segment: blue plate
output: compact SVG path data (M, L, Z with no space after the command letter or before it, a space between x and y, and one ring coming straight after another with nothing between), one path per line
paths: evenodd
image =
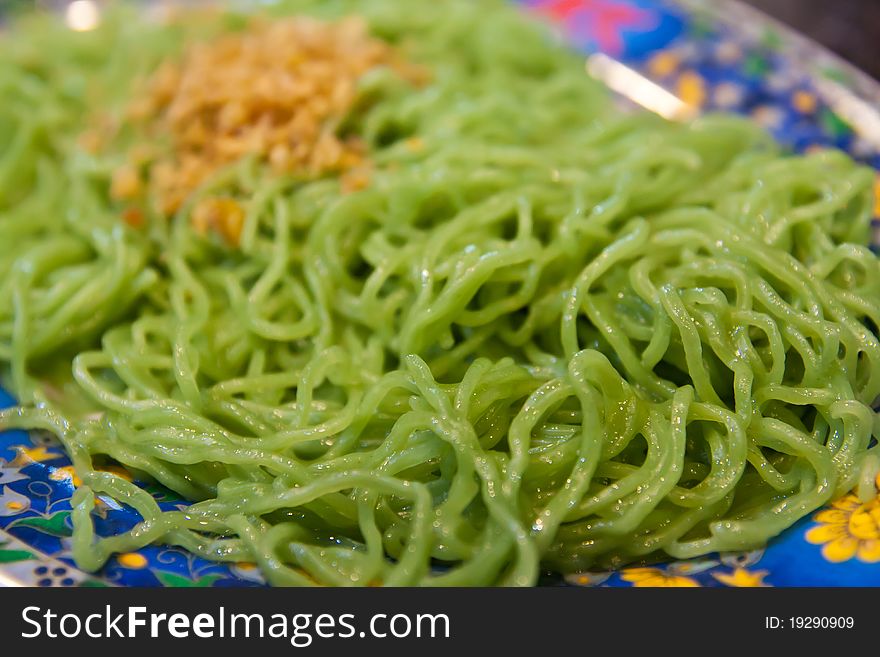
M764 125L783 143L798 151L835 147L880 170L880 85L814 44L739 3L686 0L517 0L523 9L555 24L566 40L587 56L587 69L621 94L625 102L640 104L676 119L719 109L745 115ZM265 584L254 564L216 565L177 548L154 546L113 557L101 571L90 575L77 569L70 556L70 498L78 479L60 446L45 434L12 431L0 434L0 584L46 586L259 586ZM762 551L720 555L650 567L630 567L617 572L594 572L545 577L541 584L625 586L880 586L880 496L863 505L851 494L796 524ZM139 516L108 498L99 498L97 531L105 536L129 529ZM147 487L163 509L183 508L187 504L163 488ZM880 220L874 220L874 246L880 244ZM13 399L0 389L0 406L12 405Z

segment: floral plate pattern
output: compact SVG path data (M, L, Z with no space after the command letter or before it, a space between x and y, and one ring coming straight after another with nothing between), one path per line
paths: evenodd
M736 1L680 0L512 0L540 18L552 22L573 47L588 56L588 70L602 78L602 66L589 67L591 60L624 68L666 94L681 117L719 109L752 117L795 151L837 147L880 171L880 85L814 44ZM83 573L70 557L70 497L79 481L67 457L54 439L40 432L0 432L0 585L51 586L260 586L266 584L253 564L214 564L175 547L155 546L115 556L96 574ZM711 555L707 558L615 571L545 576L542 585L659 587L862 586L880 586L880 495L864 504L851 494L797 523L763 550L747 553ZM138 521L137 513L105 497L98 497L96 530L104 536L127 530ZM146 487L164 510L186 507L186 503L161 486ZM876 211L874 249L880 247L880 177L878 173ZM14 404L12 398L0 389L0 408Z

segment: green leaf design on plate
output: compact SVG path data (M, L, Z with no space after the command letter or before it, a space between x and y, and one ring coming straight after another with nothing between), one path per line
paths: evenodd
M154 572L156 576L163 585L167 587L209 587L221 577L217 575L209 575L193 580L183 576L172 573L162 572Z
M766 58L756 54L749 54L744 61L744 70L749 76L760 77L766 74L770 67L769 61Z
M841 118L831 110L825 109L820 115L820 121L823 128L835 137L840 137L850 133L852 128Z
M71 512L66 510L57 512L49 516L39 516L23 518L10 523L9 527L29 527L46 534L58 537L68 537L72 535L72 530L67 522Z
M820 70L820 74L824 77L830 80L845 84L849 82L849 75L839 68L831 66L826 66Z
M25 550L7 549L0 549L0 564L5 563L10 563L35 559L36 555Z
M80 582L78 586L84 588L108 588L109 585L99 580L95 579L87 579L81 582Z
M688 30L690 36L696 39L703 39L712 35L713 31L714 23L711 18L697 14L695 14L692 21L690 23Z
M762 35L761 42L765 48L775 51L780 49L783 44L783 40L779 32L775 29L771 28L767 28Z

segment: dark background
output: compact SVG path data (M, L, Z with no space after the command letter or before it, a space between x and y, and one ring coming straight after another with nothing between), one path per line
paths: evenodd
M786 23L830 48L875 78L880 79L880 0L744 0L748 3Z

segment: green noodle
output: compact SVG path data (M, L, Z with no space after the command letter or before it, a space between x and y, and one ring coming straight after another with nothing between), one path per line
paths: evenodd
M880 394L880 265L868 245L873 173L834 151L787 156L758 128L732 117L708 117L685 126L640 113L621 113L570 52L500 1L288 1L270 8L275 14L365 15L373 31L431 70L432 82L416 89L384 70L372 73L359 92L363 101L342 129L364 136L375 168L367 189L343 194L335 177L312 181L272 175L251 158L232 165L202 187L170 222L151 215L144 231L125 226L106 189L133 136L124 127L116 148L96 157L77 147L76 138L98 107L119 115L135 81L194 39L243 24L234 14L201 24L164 26L112 17L95 33L71 34L41 18L23 22L5 40L0 59L0 358L21 405L0 413L0 426L48 430L61 439L82 481L73 498L73 556L82 568L99 569L111 555L155 543L176 545L214 561L254 561L274 585L532 585L544 569L566 572L761 546L801 517L854 487L865 497L880 466L879 421L871 406ZM188 216L197 199L221 191L248 209L238 249L195 233ZM131 506L144 518L130 533L98 538L91 519L97 493ZM121 463L141 481L155 481L194 502L182 511L162 511L151 494L104 467Z

